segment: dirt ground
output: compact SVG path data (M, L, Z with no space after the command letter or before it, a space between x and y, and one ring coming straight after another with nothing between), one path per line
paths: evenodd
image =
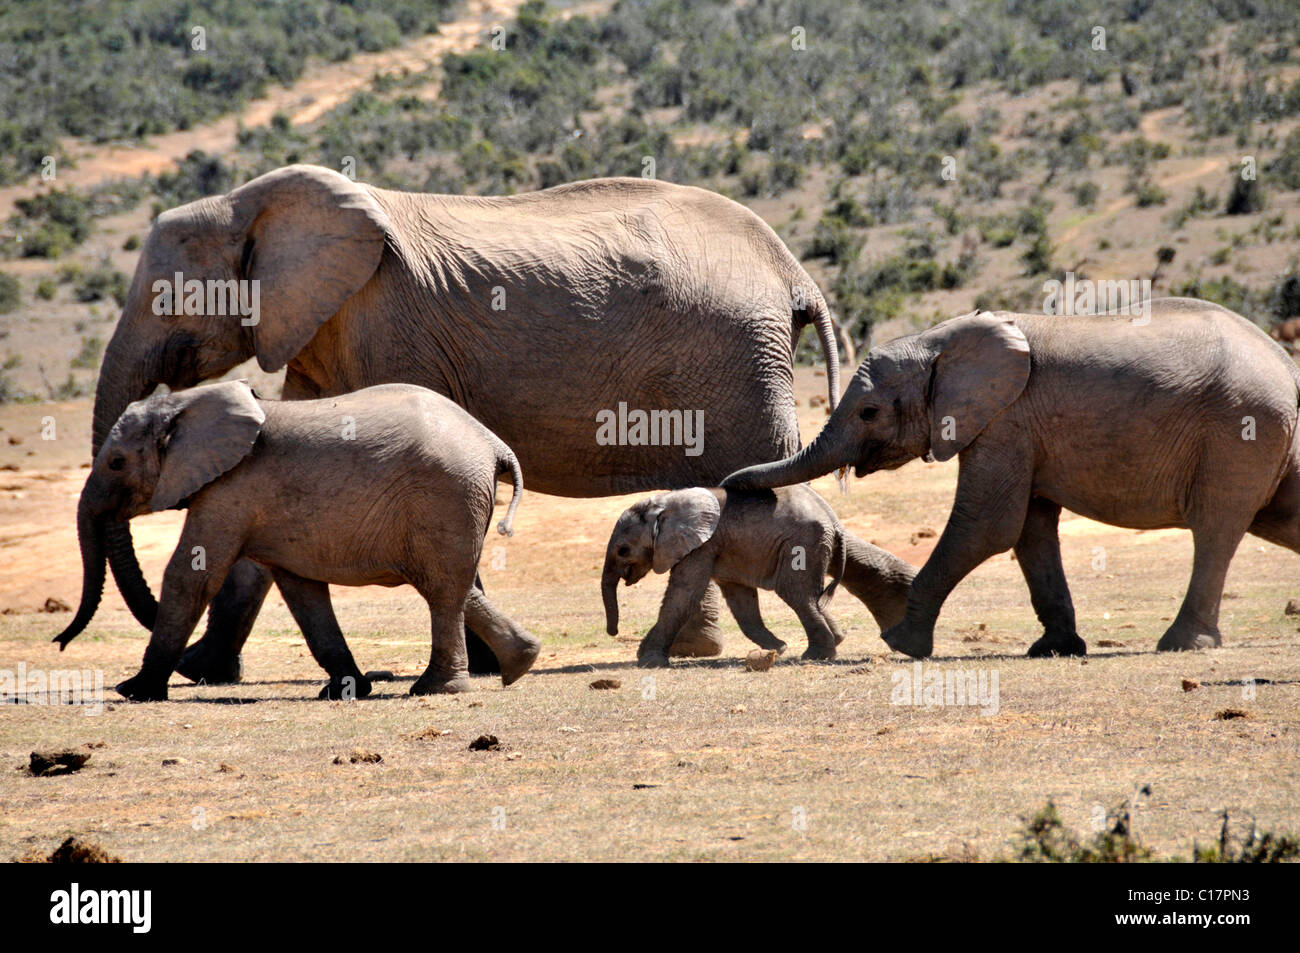
M235 687L196 687L176 677L166 704L113 702L112 685L137 667L146 639L110 586L96 622L61 655L49 641L70 616L41 610L50 596L75 606L81 588L73 515L88 441L89 404L6 406L0 420L0 673L75 668L101 672L107 696L102 713L36 703L4 708L0 720L0 860L52 849L73 833L127 860L680 860L997 858L1021 819L1054 798L1067 824L1086 835L1095 816L1145 784L1152 788L1135 818L1138 835L1166 858L1216 835L1220 810L1256 816L1262 828L1299 831L1300 617L1284 615L1299 557L1250 537L1237 553L1223 606L1225 647L1193 655L1156 655L1154 645L1182 595L1192 556L1189 535L1181 531L1131 532L1069 517L1062 525L1063 549L1089 659L1032 661L1021 656L1039 632L1016 564L1005 554L982 566L952 595L939 622L935 656L922 673L967 671L998 682L997 707L895 705L895 676L911 681L914 663L888 652L864 606L842 591L831 606L848 637L834 663L801 664L804 635L790 610L765 593L768 624L793 650L766 673L745 670L747 643L729 618L725 655L647 674L634 666L635 643L652 623L665 578L622 589L624 636L604 635L597 576L607 530L630 498L571 500L529 494L520 508L514 539L487 541L484 583L501 606L547 643L535 671L507 690L486 677L467 696L414 699L405 694L427 659L428 619L423 603L409 590L334 589L338 614L361 667L395 672L366 702L317 702L322 677L281 601L272 595L245 652L245 682ZM855 482L846 496L828 479L816 484L851 529L913 562L923 562L948 512L957 466L917 463ZM154 586L178 534L180 513L135 521L143 563ZM27 770L29 752L103 742L81 771L56 777L32 777ZM808 405L825 378L801 368L797 382L805 438L817 432L825 411ZM469 750L486 733L500 740L497 750ZM42 417L53 417L56 440L41 440ZM621 682L615 690L592 690L596 678ZM358 747L383 759L351 762Z

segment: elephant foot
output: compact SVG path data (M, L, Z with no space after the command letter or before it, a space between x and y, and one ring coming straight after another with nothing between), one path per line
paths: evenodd
M668 651L669 656L682 658L710 657L720 655L723 647L720 627L712 624L695 628L684 628L673 641Z
M817 646L809 645L805 652L801 655L801 659L805 661L821 661L834 659L837 655L837 651L834 645L828 646Z
M1193 651L1218 647L1222 645L1221 634L1217 630L1191 629L1171 627L1164 634L1157 644L1157 651Z
M643 644L638 650L637 665L641 668L666 668L670 667L669 654L659 647L647 647Z
M241 681L242 671L242 656L215 649L205 643L207 639L201 639L186 650L176 668L177 673L197 684L219 685L224 684L234 684Z
M115 686L115 690L130 702L164 701L168 699L168 687L166 677L160 680L141 672L135 676L122 682Z
M458 674L449 678L441 676L434 676L426 672L411 686L410 695L415 696L421 696L437 694L455 694L473 690L473 683L468 674Z
M1088 653L1085 641L1074 632L1067 635L1045 634L1028 649L1027 657L1034 658L1039 658L1059 656L1084 656Z
M521 638L507 650L503 650L502 656L499 661L503 686L509 686L529 671L540 653L541 641L529 635L527 639Z
M372 690L372 683L367 677L360 675L350 675L337 679L332 679L323 687L318 696L322 700L336 700L349 701L363 699L369 696Z
M932 654L933 646L933 629L929 627L923 629L911 626L906 621L882 631L881 637L891 649L914 658L926 658Z
M502 664L487 643L470 628L466 627L465 632L465 640L467 656L467 666L469 674L478 675L503 674Z

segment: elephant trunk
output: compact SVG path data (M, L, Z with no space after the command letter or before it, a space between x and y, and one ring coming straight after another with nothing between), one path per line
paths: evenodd
M814 441L792 456L782 460L748 467L727 476L722 484L725 488L743 490L771 488L804 483L828 473L851 462L851 448L846 447L838 435L836 412Z
M618 634L619 614L617 587L620 577L614 564L612 556L607 556L605 567L602 574L601 587L606 617L607 634L614 636Z
M130 403L147 395L156 383L156 379L141 369L151 363L140 359L140 355L124 353L122 324L105 352L96 393L93 414L92 454L97 456L115 422ZM157 617L158 605L143 575L135 553L129 524L125 521L109 521L105 529L107 558L120 591L134 617L147 629L152 630Z
M83 581L80 605L74 618L64 631L52 640L60 644L60 651L88 625L98 608L102 595L105 579L106 548L105 543L105 517L97 512L92 487L97 481L92 476L83 492L78 508L78 534L83 567Z

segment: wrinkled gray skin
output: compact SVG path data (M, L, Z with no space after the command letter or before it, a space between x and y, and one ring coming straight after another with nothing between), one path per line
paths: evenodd
M825 350L831 403L838 398L838 363L831 317L818 288L769 227L741 205L704 190L641 179L600 179L517 196L484 198L404 193L365 186L322 167L295 165L270 172L223 196L202 199L159 215L142 251L121 318L104 354L94 406L93 454L126 406L165 384L176 390L220 375L253 356L267 372L288 366L283 398L289 400L335 395L395 380L426 386L464 407L515 450L533 489L564 496L596 496L670 487L713 485L738 466L782 458L799 447L792 378L792 349L804 326L815 325ZM181 674L213 683L239 680L239 654L271 581L268 574L245 562L235 568L213 604L207 633L186 655ZM631 409L702 410L706 430L702 455L686 456L681 446L598 446L596 412L616 409L621 401ZM154 281L171 281L176 272L188 279L260 279L262 313L256 326L243 326L238 316L154 315ZM127 523L109 527L109 564L136 618L152 629L157 605L136 597L142 582ZM715 626L705 611L694 623L706 643ZM492 659L478 656L470 639L473 670L487 670Z
M130 405L108 434L82 492L78 513L84 577L81 605L73 622L56 640L64 646L91 621L102 593L109 527L143 513L172 508L189 509L180 541L166 569L156 623L139 673L116 687L127 699L166 700L169 678L199 618L237 560L250 560L269 570L316 658L330 676L321 698L366 697L372 688L348 650L331 607L328 585L413 585L428 602L432 620L430 665L410 690L413 695L469 689L463 626L468 619L501 659L503 683L509 684L529 670L541 643L494 608L473 583L499 475L513 479L515 493L499 531L508 534L524 481L511 450L453 402L410 384L378 386L335 398L297 402L259 401L244 381L234 381L153 397Z
M798 483L850 464L860 476L928 454L941 461L959 453L959 479L950 519L933 553L912 584L904 620L882 634L891 647L917 658L931 654L934 625L944 599L962 578L988 557L1013 547L1045 634L1029 649L1030 656L1083 655L1087 647L1076 631L1074 609L1062 567L1057 529L1061 508L1110 524L1138 529L1185 527L1193 534L1194 556L1190 585L1179 612L1157 645L1163 651L1221 645L1218 616L1225 574L1245 532L1300 552L1300 447L1296 437L1300 374L1288 354L1244 318L1210 303L1183 298L1151 301L1150 323L1124 315L1052 316L996 312L962 316L872 350L857 370L839 406L813 444L787 461L749 468L727 478L725 486L750 488Z
M786 645L765 627L759 609L757 589L772 590L797 613L809 640L803 659L831 659L843 637L825 608L840 581L866 604L883 629L901 619L915 568L843 530L830 505L807 485L768 491L750 492L695 488L657 495L635 503L618 518L609 540L601 581L609 635L618 634L617 584L634 585L652 570L671 574L656 623L639 646L638 661L643 668L668 666L669 647L712 583L716 582L744 634L759 647L784 652Z

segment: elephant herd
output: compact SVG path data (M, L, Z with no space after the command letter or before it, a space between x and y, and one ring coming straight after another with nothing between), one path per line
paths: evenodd
M1044 631L1029 655L1083 655L1056 532L1061 508L1125 528L1188 527L1195 541L1191 584L1160 650L1219 645L1218 609L1229 560L1247 531L1300 552L1300 372L1282 348L1242 317L1208 302L1172 298L1149 302L1149 319L973 312L871 350L840 400L835 329L821 292L767 224L740 205L703 190L638 179L597 179L519 196L480 198L402 193L365 186L324 168L279 168L231 192L163 212L150 232L102 366L93 409L93 466L77 510L84 573L81 606L60 645L86 627L99 604L108 565L132 613L152 634L140 672L118 688L132 700L165 699L171 672L212 684L239 680L241 649L274 582L329 678L322 697L362 697L370 691L334 618L327 585L413 585L430 605L431 661L412 693L464 691L473 672L499 671L507 685L533 665L540 642L494 606L475 579L499 476L515 484L501 532L508 532L524 484L552 495L591 496L668 489L627 509L612 531L601 581L608 631L618 631L617 582L670 573L660 616L637 652L640 665L666 665L670 655L717 654L722 599L752 642L783 651L758 614L757 589L772 589L796 612L809 638L805 659L833 658L841 637L826 605L840 583L868 605L889 647L918 658L931 654L935 620L950 590L985 558L1013 548ZM921 457L944 460L960 456L953 511L932 555L919 571L849 533L806 481L847 466L861 476ZM793 351L805 326L815 326L826 360L831 416L818 438L801 450L793 394ZM135 557L128 521L138 513L188 507L184 529L156 602ZM598 421L622 414L703 421L703 432L687 447L666 426L656 439L597 439ZM241 380L199 387L254 356L265 371L286 370L281 401L262 400ZM254 308L231 313L190 294L159 307L164 289L251 286ZM206 608L206 634L185 648Z

